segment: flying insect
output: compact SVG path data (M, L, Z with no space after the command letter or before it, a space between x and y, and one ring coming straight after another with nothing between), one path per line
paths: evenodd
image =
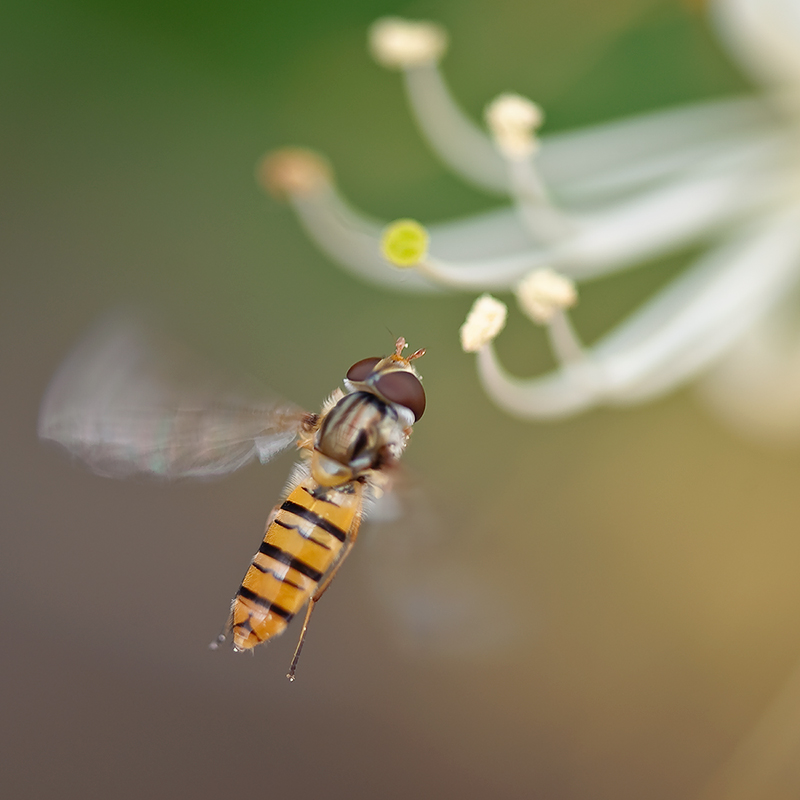
M235 651L248 650L281 634L295 615L307 605L302 629L287 677L293 680L311 614L356 542L361 522L374 503L391 488L392 474L406 447L413 426L425 412L426 396L413 362L426 352L422 348L404 357L405 339L398 338L392 355L362 359L348 369L341 388L334 391L314 414L199 369L185 350L160 342L155 347L141 326L128 320L111 320L87 338L64 362L48 388L39 416L39 437L60 443L99 474L117 477L141 474L170 478L210 478L225 475L258 458L263 464L294 443L300 454L280 501L268 516L264 537L233 600L228 625L211 647L224 642L230 633Z

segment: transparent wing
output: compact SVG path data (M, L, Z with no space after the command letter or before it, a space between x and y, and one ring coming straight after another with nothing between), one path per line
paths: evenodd
M444 510L433 503L425 490L407 469L395 469L383 495L367 507L369 528L362 537L367 555L366 567L376 595L385 612L385 628L391 632L391 643L407 657L415 659L454 659L476 661L497 658L501 651L512 649L525 639L525 622L520 619L511 593L505 585L502 570L495 569L479 536L477 542L464 525L448 519Z
M127 317L116 317L105 321L89 334L64 361L49 386L39 414L39 437L60 443L100 474L117 477L146 474L170 478L208 478L225 475L258 457L264 463L292 443L309 415L298 407L278 400L239 380L235 384L182 347L150 335L143 323Z

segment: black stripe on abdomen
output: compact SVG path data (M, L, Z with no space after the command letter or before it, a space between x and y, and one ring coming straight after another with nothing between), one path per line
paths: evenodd
M318 545L324 549L329 550L333 549L330 545L310 535L308 535L301 529L299 525L294 525L284 522L281 519L277 518L273 521L273 525L277 525L287 530L294 530L306 539Z
M318 583L324 574L306 563L290 554L278 547L264 540L259 548L259 552L279 562L287 565L293 569Z
M260 564L257 560L251 561L251 567L264 574L268 574L277 580L301 591L305 591L303 587L286 577L281 577L278 575L271 569Z
M242 584L239 590L239 595L244 598L249 600L270 612L285 619L288 622L293 618L294 614L257 593Z
M311 523L330 534L343 543L347 535L343 529L325 519L313 511L288 499L281 505L281 509L293 514Z

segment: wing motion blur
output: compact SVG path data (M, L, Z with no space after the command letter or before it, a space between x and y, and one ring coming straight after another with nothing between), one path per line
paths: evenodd
M380 622L381 628L389 634L387 641L407 658L438 659L478 663L496 660L500 652L512 650L525 640L523 632L530 623L519 614L516 588L507 582L507 568L495 547L487 548L481 520L461 519L445 510L447 504L431 496L426 486L407 471L395 469L393 485L373 504L368 520L373 524L369 535L364 537L363 550L369 554L369 575L377 602L385 612Z
M310 416L299 407L273 397L239 379L235 382L203 363L187 349L148 334L143 324L132 319L116 317L99 324L69 355L49 385L40 411L38 431L41 438L58 442L100 474L116 477L144 474L168 478L211 478L228 474L257 458L265 463L292 443Z

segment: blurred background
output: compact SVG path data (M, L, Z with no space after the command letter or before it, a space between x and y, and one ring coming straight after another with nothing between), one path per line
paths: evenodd
M343 275L308 243L288 209L259 192L253 166L266 150L288 144L310 145L331 157L344 192L359 206L386 220L408 215L429 223L487 208L497 202L460 184L428 153L405 108L399 78L373 64L365 51L366 26L385 13L438 20L449 28L452 46L443 66L458 98L475 117L499 91L516 90L543 104L551 131L748 88L708 32L701 4L671 0L479 0L187 3L174 0L6 0L0 13L0 151L2 450L0 787L8 798L211 798L220 796L528 798L614 800L700 797L730 764L794 671L800 648L798 453L761 450L710 418L688 390L634 410L596 412L559 424L518 424L490 405L456 336L473 296L423 298L384 293ZM124 304L157 313L192 348L314 410L357 359L389 351L397 334L429 350L420 365L430 403L406 458L420 496L407 522L368 530L315 614L295 684L284 679L299 625L252 657L205 649L220 627L292 462L290 455L215 483L117 482L100 478L35 436L39 403L52 374L79 336L102 314ZM713 797L797 797L797 732L790 687L782 724L765 726L746 778ZM574 319L590 340L685 266L676 258L587 286ZM514 313L498 347L507 366L526 376L549 363L544 337Z

